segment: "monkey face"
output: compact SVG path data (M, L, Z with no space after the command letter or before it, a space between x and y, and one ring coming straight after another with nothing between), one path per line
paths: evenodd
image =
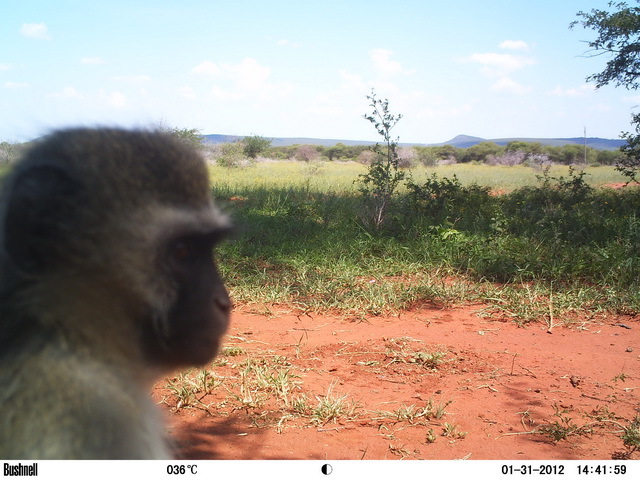
M218 351L221 339L228 325L231 302L217 270L213 255L213 249L229 232L228 227L217 227L209 231L182 233L167 240L165 244L159 251L161 256L158 260L165 266L162 270L171 282L170 303L166 309L152 311L153 316L147 324L143 338L146 353L154 364L166 364L169 368L184 365L202 365L211 360Z

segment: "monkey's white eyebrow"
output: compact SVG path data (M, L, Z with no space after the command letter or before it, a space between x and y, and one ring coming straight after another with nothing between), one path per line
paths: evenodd
M203 231L199 229L196 231L187 231L178 237L187 237L194 236L208 241L214 244L216 244L230 237L234 233L234 229L232 225L225 226L217 226L209 230Z
M229 235L233 231L233 226L228 217L215 209L214 211L207 211L201 216L197 211L191 221L186 223L186 228L191 228L194 233L201 233L205 235L212 235L219 236L222 238Z
M219 237L221 240L233 232L233 226L228 216L220 212L217 208L213 207L203 208L199 210L189 210L177 208L156 207L152 215L145 213L143 218L147 218L155 219L155 223L158 233L163 232L164 234L159 236L176 238L185 235L212 235L214 238Z

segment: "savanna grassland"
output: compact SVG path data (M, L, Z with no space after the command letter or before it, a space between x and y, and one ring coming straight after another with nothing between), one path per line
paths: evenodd
M153 395L172 412L174 435L182 457L208 459L621 459L636 458L640 445L639 357L640 188L619 188L623 179L612 166L590 167L583 171L559 165L547 169L466 164L414 168L393 198L383 227L374 226L357 180L368 168L355 162L268 161L241 168L211 167L213 195L239 226L236 237L216 250L219 264L236 307L224 350L210 367L182 372L157 384Z
M552 294L558 308L574 312L636 312L640 306L637 281L640 265L640 192L632 187L613 189L603 187L624 181L614 167L591 167L581 172L557 165L546 171L522 166L452 165L411 170L412 190L402 187L394 198L387 223L381 230L370 227L365 206L357 188L358 178L367 168L354 162L338 163L268 162L241 169L211 167L214 195L231 213L241 228L235 240L221 247L220 254L227 280L236 302L270 302L294 304L303 310L322 311L334 310L384 314L423 302L487 301L512 312L516 320L524 323L541 317L535 306ZM354 285L353 279L367 277L379 281Z

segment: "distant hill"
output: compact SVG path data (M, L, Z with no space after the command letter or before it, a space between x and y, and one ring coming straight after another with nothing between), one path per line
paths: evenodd
M210 143L214 144L221 143L232 143L242 139L244 136L227 135L215 134L208 134L206 135L202 135L204 143Z
M467 148L482 142L492 142L502 146L506 145L513 141L521 141L531 143L538 143L551 146L562 146L570 144L585 145L585 137L565 138L530 138L522 137L494 139L486 139L464 135L459 135L448 141L436 145L451 145L460 148ZM599 150L616 150L626 143L620 139L607 139L596 137L586 137L586 146Z
M278 147L296 145L319 145L329 147L336 145L337 143L341 143L345 145L373 145L377 142L333 139L324 139L297 137L287 138L277 138L265 137L272 140L271 146ZM243 136L222 135L216 134L212 134L208 135L203 135L205 143L224 143L237 141L242 139Z
M465 135L459 135L448 141L434 144L401 143L402 146L436 146L451 145L458 148L467 148L483 142L492 142L502 146L514 141L521 141L531 143L538 143L551 146L561 146L571 144L584 145L585 137L565 138L528 138L524 137L493 139L487 139ZM272 146L278 147L296 145L296 144L317 145L328 147L341 143L345 145L373 145L377 142L337 139L324 139L296 137L292 138L272 138ZM625 141L620 139L607 139L596 137L586 137L586 146L599 150L615 150L624 145ZM241 140L243 136L211 134L203 136L206 143L226 143Z
M491 141L478 137L471 136L465 135L459 135L446 142L431 145L436 146L451 145L459 148L467 148L482 142Z

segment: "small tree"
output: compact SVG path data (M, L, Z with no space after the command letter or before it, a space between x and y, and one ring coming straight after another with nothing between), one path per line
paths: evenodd
M197 149L201 149L203 146L202 142L203 138L199 129L191 128L193 129L171 127L163 121L159 121L151 125L154 130L156 130L173 135L186 144Z
M397 146L399 138L392 139L391 131L401 118L401 114L394 116L389 112L388 99L382 100L377 98L374 89L366 98L371 101L372 113L363 115L365 119L372 123L380 136L384 139L384 147L377 143L373 149L377 155L372 160L367 174L360 175L362 184L359 190L371 204L372 210L371 220L376 228L380 228L385 222L390 201L398 186L405 176L404 172L400 170L398 150Z
M398 166L401 168L410 168L414 166L418 157L417 153L413 147L403 147L398 149L398 156L399 162Z
M418 160L422 165L429 166L435 166L439 158L435 147L417 146L413 148L417 155Z
M261 136L255 135L247 136L242 139L242 142L244 146L244 154L248 157L254 159L260 154L264 151L271 146L272 140L266 138Z
M375 157L379 155L374 152L375 151L369 150L364 150L358 155L357 160L358 162L363 164L364 165L371 165L373 162Z
M338 143L330 148L325 149L325 154L330 161L331 161L345 157L347 148L343 143Z
M0 143L0 164L11 163L15 161L20 155L23 148L23 144L11 143L4 141Z
M315 160L319 157L319 153L315 146L311 145L304 144L297 147L294 155L296 159L302 161L306 162L310 162Z
M485 164L489 165L502 165L509 166L520 165L526 160L527 156L526 152L522 150L508 150L501 154L491 154L487 156Z
M220 144L220 154L216 161L218 165L229 168L237 168L243 165L245 158L243 152L243 146L242 142L233 142L231 143L226 143Z
M201 148L203 138L198 129L185 129L174 128L171 132L175 135L181 140L186 143L196 148Z
M467 148L463 150L460 160L461 163L472 162L476 162L483 163L490 155L498 156L504 149L495 143L486 141L487 142L482 142Z

